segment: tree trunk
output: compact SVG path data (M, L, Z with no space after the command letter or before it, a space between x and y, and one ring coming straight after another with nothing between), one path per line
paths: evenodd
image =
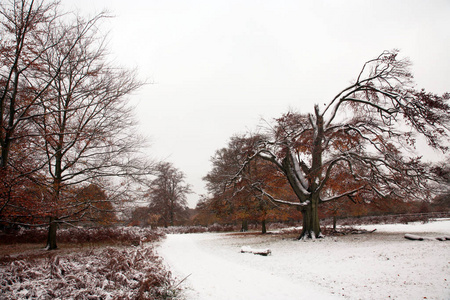
M248 221L246 220L242 220L241 231L242 232L247 232L248 230Z
M314 196L310 204L304 208L301 212L302 212L303 222L303 228L301 234L298 239L300 240L320 238L323 237L321 232L318 211L318 200Z
M316 128L314 131L314 136L312 148L312 164L310 178L310 184L309 191L313 191L311 195L308 196L309 204L302 210L303 220L303 229L299 239L306 239L308 238L313 239L322 237L319 221L318 209L320 197L319 182L323 181L321 175L322 165L322 143L324 135L324 124L323 115L320 114L318 105L314 106L316 118Z
M170 198L169 216L170 216L170 226L174 227L174 198Z
M266 234L267 232L266 224L266 220L264 218L262 221L262 234Z
M2 149L1 147L0 165L0 169L6 171L8 164L7 164L9 152L9 149L10 145L5 140L5 143L2 143L1 145Z
M337 216L335 215L333 215L333 231L336 232L337 224Z
M46 250L52 250L57 249L56 239L57 227L58 226L56 222L54 221L57 220L53 217L50 217L48 234Z

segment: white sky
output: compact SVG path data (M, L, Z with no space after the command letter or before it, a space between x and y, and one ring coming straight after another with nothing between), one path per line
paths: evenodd
M450 90L450 0L375 0L371 1L353 0L308 1L230 0L62 0L68 9L78 8L84 16L106 9L116 16L104 24L110 31L110 50L118 63L130 68L137 67L141 78L152 82L133 95L131 99L137 106L136 113L141 125L141 131L151 142L148 156L169 161L185 173L196 194L190 195L189 204L194 208L200 194L205 194L203 178L210 169L210 158L216 150L225 146L232 135L255 129L262 118L269 120L278 117L291 108L301 112L311 112L314 104L327 102L356 77L364 62L379 55L382 51L397 48L413 61L413 72L418 87L438 94Z

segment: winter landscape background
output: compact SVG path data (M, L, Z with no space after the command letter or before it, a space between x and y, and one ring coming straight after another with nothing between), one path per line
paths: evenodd
M450 2L411 0L282 1L138 0L0 0L0 299L336 299L450 299L450 92L450 38Z
M299 228L285 228L262 235L256 232L168 234L166 238L152 230L129 228L121 232L122 242L116 241L114 245L98 245L94 241L77 244L74 248L64 244L65 249L56 250L51 252L43 251L39 244L22 245L20 249L13 245L1 245L0 286L3 299L86 299L90 297L136 299L309 299L448 299L450 295L450 242L433 239L450 235L450 219L439 219L427 223L415 222L408 224L381 224L345 227L339 227L343 232L345 228L368 230L363 234L350 234L342 236L330 236L312 241L299 241L295 239L299 232ZM263 256L240 252L242 246L271 249L272 255ZM413 241L403 238L407 232L431 239L422 241ZM177 228L170 231L188 232L188 228ZM111 231L100 231L102 236L111 236ZM77 237L72 231L72 240ZM85 231L84 236L93 234ZM133 247L128 241L134 241Z

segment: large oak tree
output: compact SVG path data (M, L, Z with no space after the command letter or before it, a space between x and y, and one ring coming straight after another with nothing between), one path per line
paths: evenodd
M342 90L323 107L315 106L313 114L288 113L276 120L265 136L254 145L243 165L249 164L254 158L261 158L272 163L284 174L297 197L297 201L288 203L300 207L303 217L303 229L300 238L313 238L322 236L319 220L318 209L320 204L345 197L380 198L401 198L414 197L425 198L430 193L428 182L433 179L428 165L424 164L420 156L415 155L413 151L418 138L423 139L431 148L446 152L447 148L450 115L449 94L441 96L413 88L409 59L399 59L398 50L384 52L377 57L366 62L352 84ZM345 176L340 189L331 189L330 185L343 169Z

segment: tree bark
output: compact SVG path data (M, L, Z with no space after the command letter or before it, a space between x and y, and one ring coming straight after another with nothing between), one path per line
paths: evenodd
M266 220L264 218L262 221L262 234L266 234L267 232L266 224Z
M169 212L170 216L170 226L174 227L174 199L172 198L169 200L170 202Z
M242 220L241 231L242 232L247 232L248 230L248 221L246 220Z
M335 215L333 215L333 231L336 231L337 227L337 216Z
M304 239L308 238L313 239L322 237L318 212L318 208L320 199L320 194L319 183L323 180L321 175L322 163L322 155L323 151L322 147L322 143L324 136L324 123L323 116L320 114L318 105L315 105L314 109L315 109L316 124L315 128L312 149L312 165L310 177L310 190L312 193L309 197L310 202L302 212L303 218L303 229L299 239Z
M301 234L298 239L300 240L320 238L323 237L321 232L318 211L318 197L313 197L310 204L304 208L301 212L302 212L303 222L303 226Z
M57 235L56 236L57 230L57 225L56 220L54 217L50 217L49 224L48 236L47 240L47 244L46 249L48 250L52 250L57 249L56 239Z
M46 250L52 250L57 249L56 239L57 227L57 223L56 221L58 217L58 207L61 194L62 170L62 151L63 137L62 133L59 137L59 142L55 156L55 165L53 186L54 188L54 200L53 202L54 208L52 211L53 216L50 217L48 234Z

